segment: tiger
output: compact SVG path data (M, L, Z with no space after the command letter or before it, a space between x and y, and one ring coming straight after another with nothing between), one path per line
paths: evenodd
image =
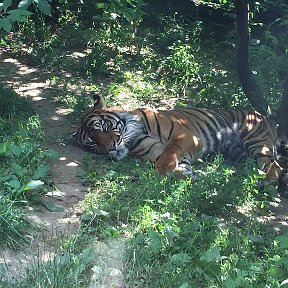
M80 146L93 153L100 154L109 154L111 158L119 161L128 155L154 162L156 169L162 177L173 171L177 177L188 177L197 178L192 165L199 159L214 153L221 153L232 161L239 162L248 156L255 157L260 169L266 173L265 184L278 185L280 180L286 178L282 175L283 169L277 161L277 132L269 118L252 109L228 111L219 111L200 108L175 108L171 110L156 110L149 108L139 108L132 110L125 110L113 107L105 108L101 98L97 93L94 97L94 106L87 111L83 116L80 124L76 131L75 136ZM288 183L281 183L280 188L285 191Z

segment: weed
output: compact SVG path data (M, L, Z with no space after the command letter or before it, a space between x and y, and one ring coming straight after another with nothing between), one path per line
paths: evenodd
M28 205L39 201L40 193L39 188L45 183L41 181L47 174L49 168L45 162L47 154L40 146L43 140L43 134L39 117L34 115L28 102L23 99L18 99L16 95L11 90L0 87L1 94L0 101L1 112L0 117L0 125L3 129L0 138L0 155L1 165L0 169L1 173L0 182L1 185L0 192L1 203L0 208L0 225L2 233L0 242L1 246L14 247L21 244L25 238L29 225L26 221L24 212L21 210L21 206ZM37 193L32 193L34 189Z

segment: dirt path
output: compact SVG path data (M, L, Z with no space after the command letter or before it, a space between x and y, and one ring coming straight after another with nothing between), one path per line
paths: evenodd
M47 141L47 148L55 151L60 156L55 159L49 161L51 168L50 176L53 183L54 188L45 195L43 200L52 203L64 211L56 212L51 212L44 206L39 207L39 211L31 213L30 219L38 225L45 228L43 231L48 231L47 238L51 235L66 234L74 232L79 226L79 220L75 213L75 206L85 195L86 189L77 178L77 174L81 172L81 163L84 155L83 151L78 147L67 145L63 141L73 131L66 118L67 111L58 108L53 105L51 101L51 90L49 86L49 79L52 75L39 70L36 68L31 68L12 57L6 52L0 49L0 73L2 76L2 81L14 89L19 96L24 96L33 101L35 110L39 115L43 123L43 128ZM30 259L25 252L17 255L6 250L2 255L8 265L18 269L20 265L24 266ZM36 239L31 239L32 243Z
M68 111L55 106L52 102L53 93L59 92L49 86L49 80L53 75L37 68L32 68L22 63L6 51L0 49L0 69L1 81L14 89L16 93L29 99L35 103L34 109L40 117L42 121L42 125L47 141L46 147L56 152L59 156L55 159L50 159L49 164L51 168L50 175L54 188L44 196L43 203L47 201L64 211L57 212L51 212L43 205L37 211L33 211L29 217L31 221L43 228L41 236L38 233L32 236L29 247L22 251L0 251L0 263L4 264L7 268L7 273L19 275L34 259L40 250L43 262L53 258L53 253L48 243L55 236L66 234L77 233L80 222L77 213L77 205L80 200L84 198L87 189L80 181L77 176L83 171L81 165L85 152L76 146L68 145L64 142L71 134L73 130L67 119ZM114 287L123 288L125 285L121 271L123 267L124 243L122 239L115 239L105 242L96 242L93 244L96 254L95 265L92 269L91 288L98 287ZM101 267L102 273L99 274L97 267Z
M84 198L86 187L81 184L77 177L77 173L81 173L81 162L85 153L78 147L65 144L63 140L69 136L73 131L66 118L67 111L54 106L51 102L51 90L49 86L49 79L52 75L39 70L36 68L30 68L2 51L0 54L0 71L2 75L2 81L12 87L20 96L24 96L36 103L34 106L36 112L40 117L43 123L43 128L47 141L47 148L55 151L60 156L55 159L49 161L51 168L50 175L55 188L45 196L49 202L53 197L53 203L58 206L63 208L64 212L55 212L53 213L44 207L32 220L41 223L48 228L52 234L60 232L67 233L73 230L78 226L77 219L73 217L71 209L79 200Z

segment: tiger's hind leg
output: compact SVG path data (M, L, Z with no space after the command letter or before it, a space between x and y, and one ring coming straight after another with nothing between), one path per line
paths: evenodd
M245 146L245 142L243 147L247 146L246 147L250 155L257 158L256 159L259 167L259 169L263 170L266 174L266 178L262 181L261 180L263 186L271 185L278 186L281 174L283 169L279 164L277 161L276 153L274 144L272 143L269 144L269 140L268 142L267 138L264 145L262 140L259 144L255 144L255 142L247 143Z

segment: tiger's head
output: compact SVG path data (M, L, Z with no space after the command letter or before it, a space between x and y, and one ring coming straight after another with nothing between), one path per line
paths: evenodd
M98 154L109 154L114 160L120 160L126 156L129 152L129 148L134 142L137 136L141 134L143 130L143 126L139 116L135 115L132 113L120 110L108 109L103 108L103 104L99 95L93 95L94 102L94 106L87 112L82 117L80 125L77 129L75 135L79 144L89 151Z

